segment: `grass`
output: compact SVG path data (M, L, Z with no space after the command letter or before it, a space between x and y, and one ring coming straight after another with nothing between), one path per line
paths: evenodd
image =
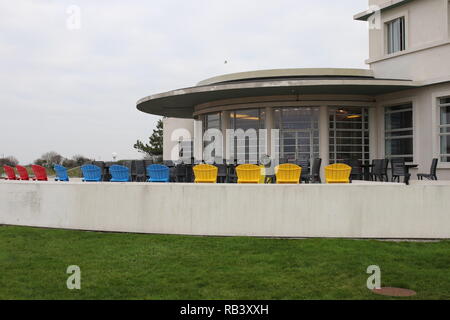
M397 286L417 291L417 296L403 299L450 299L450 241L432 243L418 242L386 242L370 240L314 239L302 240L266 239L235 237L227 238L105 233L43 229L23 227L0 226L0 299L387 299L370 292L366 287L367 277L366 270L369 265L380 265L383 286ZM67 276L66 270L69 265L78 265L81 269L81 290L67 290L66 285Z

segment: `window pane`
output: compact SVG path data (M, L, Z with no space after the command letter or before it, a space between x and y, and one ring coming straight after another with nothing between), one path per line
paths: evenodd
M385 129L386 131L399 129L404 128L412 128L413 125L412 110L410 111L391 113L386 115L386 124Z
M387 29L387 33L388 53L393 53L404 50L406 46L405 45L405 21L404 17L402 17L389 22L386 25Z
M412 161L413 153L413 117L412 104L407 104L389 107L385 107L385 136L386 140L385 145L385 153L386 157L404 156Z
M412 156L413 154L413 138L408 138L404 139L390 139L386 140L386 146L385 151L387 156L401 156L399 155L408 156Z
M441 153L442 155L449 154L450 154L450 136L442 136L440 137Z
M442 97L444 98L440 98L440 104L450 104L450 97Z
M365 139L369 136L368 127L368 112L367 108L355 107L340 107L338 108L330 108L329 142L330 160L331 163L349 159L358 159L364 161L369 160L369 155L364 151L369 149L369 139Z
M445 125L450 124L450 106L445 106L447 107L441 107L440 109L441 113L440 120L441 125Z

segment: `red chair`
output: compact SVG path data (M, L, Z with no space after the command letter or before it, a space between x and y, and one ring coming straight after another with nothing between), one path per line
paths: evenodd
M30 180L30 178L27 169L25 167L18 165L17 164L16 168L19 174L20 178L20 180L26 180L26 181Z
M7 180L18 180L18 179L15 172L14 168L6 165L3 166L5 172L7 176Z
M32 165L32 169L34 173L35 177L35 180L42 181L48 181L46 170L44 167L37 165Z

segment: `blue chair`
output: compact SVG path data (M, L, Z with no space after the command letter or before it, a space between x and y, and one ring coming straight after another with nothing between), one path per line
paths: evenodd
M67 170L64 166L56 164L55 166L54 164L54 169L56 174L55 181L69 181L69 176L68 178Z
M83 165L81 168L83 175L82 181L85 181L90 182L88 181L100 182L102 179L102 172L100 167L90 164L86 164L88 165Z
M169 182L170 178L169 171L169 167L168 167L164 165L155 164L147 167L147 174L149 177L148 182Z
M109 171L112 177L110 181L113 182L129 182L130 180L130 171L128 167L120 165L112 165L109 169Z

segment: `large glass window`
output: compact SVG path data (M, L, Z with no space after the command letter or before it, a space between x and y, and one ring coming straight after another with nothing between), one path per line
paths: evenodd
M211 113L213 114L208 114L204 116L203 117L203 132L204 132L209 129L217 129L221 130L221 114L219 113ZM203 147L205 148L211 143L213 143L213 141L207 142L203 141ZM215 157L216 155L214 149L212 156Z
M230 112L230 129L236 130L241 129L248 134L253 131L248 129L254 129L255 136L249 135L234 137L234 156L242 163L254 163L258 162L259 148L260 150L259 142L259 130L265 128L265 109L246 109L242 110L238 110ZM246 147L242 148L237 147L242 145Z
M387 158L404 158L406 162L413 162L413 108L411 103L401 105L393 106L385 108L385 154Z
M311 160L319 157L319 109L310 107L291 107L289 108L280 108L274 110L274 125L275 129L280 129L280 135L279 148L281 158L286 161L307 160Z
M337 163L345 160L356 159L365 162L370 160L369 141L369 122L368 109L363 107L331 107L329 110L329 152L330 163Z
M440 115L439 135L440 137L440 157L442 162L450 162L450 97L445 97L441 98L438 98L438 103Z
M406 46L405 18L401 17L386 23L387 35L387 50L389 54L405 50Z

